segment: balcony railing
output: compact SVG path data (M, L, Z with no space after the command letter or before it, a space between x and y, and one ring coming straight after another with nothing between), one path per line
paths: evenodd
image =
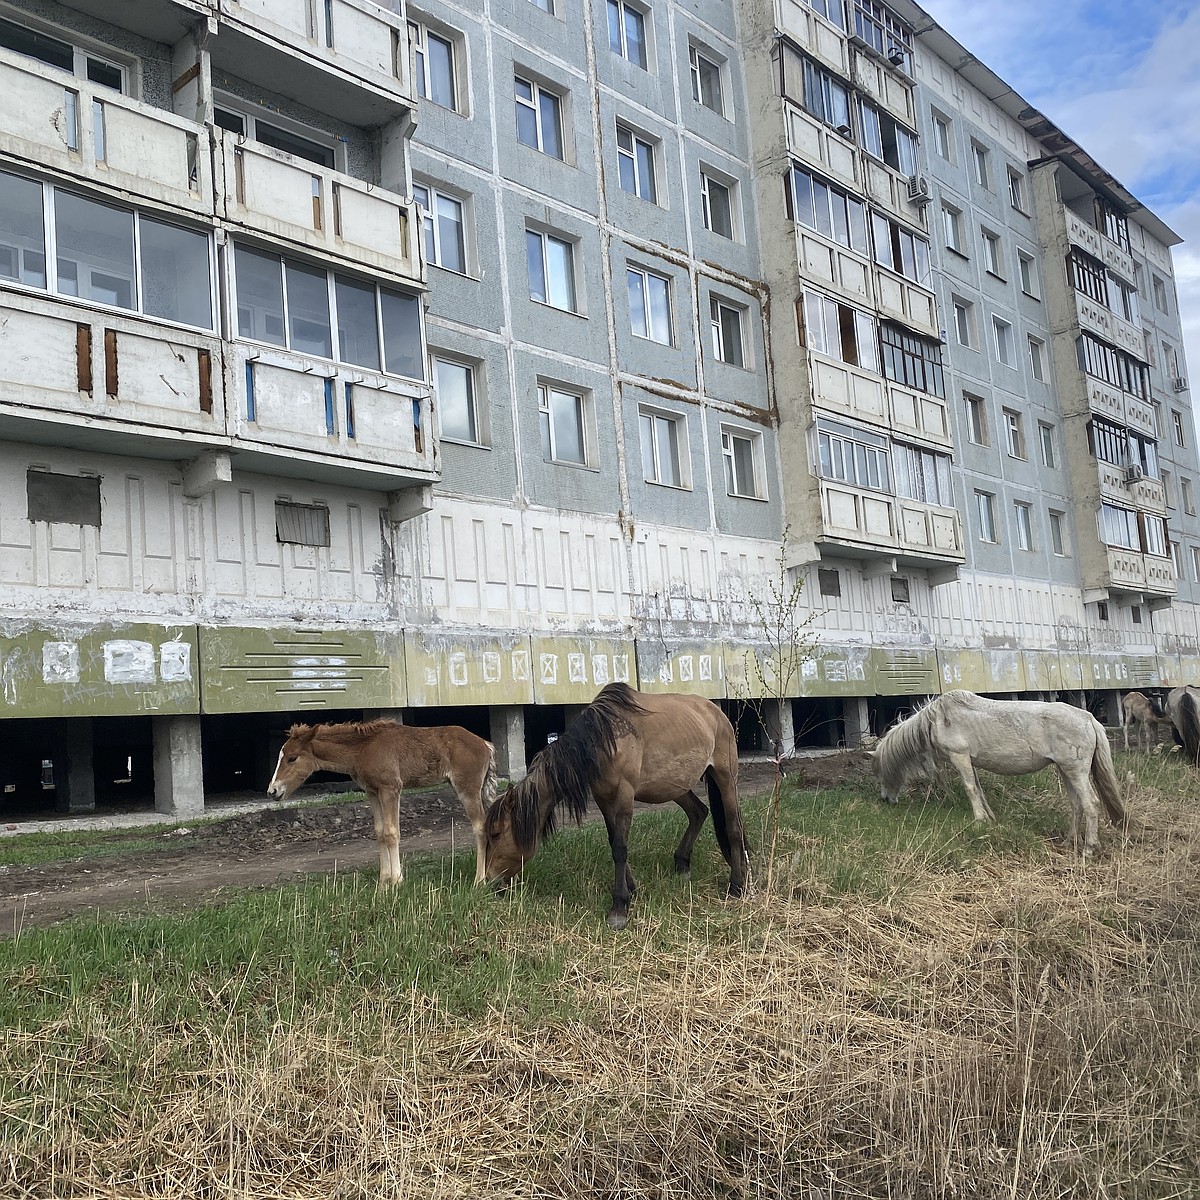
M1064 205L1064 213L1068 237L1071 242L1104 263L1128 282L1136 282L1135 264L1131 255L1106 235L1097 230L1069 208Z
M865 550L899 552L910 558L923 558L942 563L964 561L960 516L955 508L929 505L830 480L820 480L824 538L857 544Z
M126 191L200 215L212 213L212 189L204 127L121 94L9 52L0 50L0 94L6 95L4 120L0 125L0 153L44 166L102 187Z
M1083 293L1076 290L1077 315L1082 329L1092 332L1118 346L1144 361L1146 357L1145 338L1142 331Z
M1173 568L1170 559L1110 546L1107 547L1108 585L1113 590L1133 591L1168 596L1176 593L1177 587Z
M218 130L218 145L225 218L247 229L298 244L320 254L350 260L357 268L372 270L412 283L422 279L414 208L394 193L372 186L343 173L299 159L228 131Z

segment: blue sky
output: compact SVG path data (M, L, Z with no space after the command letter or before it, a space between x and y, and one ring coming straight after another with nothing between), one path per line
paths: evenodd
M1189 376L1200 386L1200 0L1183 3L1155 0L1089 3L1081 0L920 0L922 6L954 37L1086 149L1186 241L1174 250L1177 285L1184 327Z

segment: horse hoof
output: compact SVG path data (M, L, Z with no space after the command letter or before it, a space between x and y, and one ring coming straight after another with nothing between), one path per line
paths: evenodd
M608 926L615 930L621 930L627 927L628 921L628 914L610 913L607 919Z
M674 869L677 874L686 876L690 874L690 860L686 859L676 858L674 861Z

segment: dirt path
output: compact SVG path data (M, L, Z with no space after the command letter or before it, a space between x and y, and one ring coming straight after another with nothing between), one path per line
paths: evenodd
M0 937L17 936L22 929L50 925L67 918L95 912L151 911L212 902L222 891L274 886L308 876L374 869L378 862L368 805L347 795L341 803L276 805L183 827L143 825L113 830L106 841L107 853L36 866L0 866ZM405 795L401 815L402 856L473 846L473 835L451 788L445 787ZM852 755L789 762L789 773L800 772L807 783L835 783L862 771ZM768 763L742 763L739 788L744 796L759 793L771 787L772 769Z

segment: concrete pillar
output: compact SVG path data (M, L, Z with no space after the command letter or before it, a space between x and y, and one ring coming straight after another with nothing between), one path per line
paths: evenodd
M762 710L762 723L768 740L767 751L775 755L777 745L779 754L783 757L791 756L795 750L795 734L793 708L789 698L764 700Z
M845 734L845 743L848 748L861 747L863 736L870 733L868 700L864 697L852 697L843 700L843 718Z
M491 706L489 710L491 740L495 746L496 770L501 776L517 781L524 778L527 772L524 711L522 706Z
M153 718L153 741L155 808L158 812L184 818L200 815L204 810L204 799L200 720L198 716L157 716Z
M1110 727L1117 727L1121 726L1122 712L1119 691L1109 691L1104 695L1101 710L1103 714L1102 723Z
M67 813L86 813L95 811L95 802L92 719L78 717L62 720L57 734L53 768L57 811Z

